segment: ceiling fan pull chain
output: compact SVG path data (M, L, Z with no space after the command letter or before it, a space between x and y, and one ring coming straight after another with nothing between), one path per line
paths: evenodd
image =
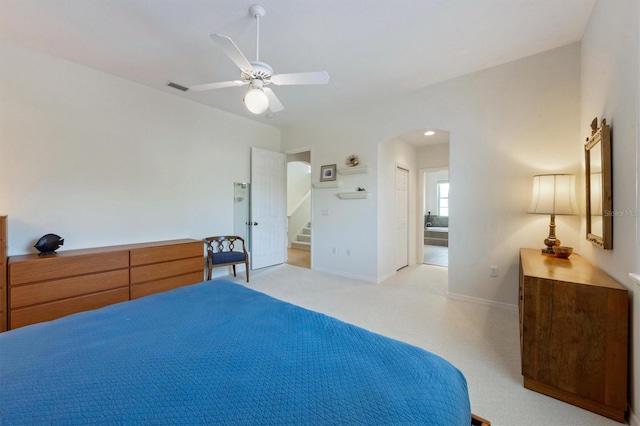
M256 20L256 29L257 27L256 36L256 61L259 61L259 48L260 28L260 14L256 14L255 16Z

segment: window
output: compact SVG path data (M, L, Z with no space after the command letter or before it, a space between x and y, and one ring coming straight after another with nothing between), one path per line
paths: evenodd
M438 181L437 185L438 199L438 216L449 216L449 181Z

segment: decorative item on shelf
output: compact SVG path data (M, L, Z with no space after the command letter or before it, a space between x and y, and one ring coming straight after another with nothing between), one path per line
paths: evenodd
M566 259L571 255L573 251L573 247L563 246L553 246L553 250L556 256L556 257Z
M55 234L47 234L42 236L34 246L39 252L40 250L39 256L49 255L52 254L56 254L55 250L64 244L64 239L59 236Z
M359 165L360 163L359 157L356 155L352 155L347 158L346 163L347 166L352 167Z
M541 249L543 254L554 254L553 246L561 246L560 240L556 238L555 231L555 215L574 215L578 213L575 191L575 176L567 174L546 174L533 176L533 185L531 202L527 213L542 214L550 214L549 236L544 241L546 248Z
M321 171L320 182L333 181L337 180L336 179L336 164L331 164L333 165L325 165L321 166Z
M362 187L358 187L357 190L358 191L366 191L366 189Z

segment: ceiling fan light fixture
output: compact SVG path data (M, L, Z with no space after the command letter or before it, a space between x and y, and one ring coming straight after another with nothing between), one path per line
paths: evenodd
M264 113L268 109L269 105L269 101L267 96L264 92L262 88L257 85L252 84L245 96L243 100L247 109L252 113L257 115Z

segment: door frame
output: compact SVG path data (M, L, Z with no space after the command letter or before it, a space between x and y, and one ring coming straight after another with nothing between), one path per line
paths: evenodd
M314 211L313 207L314 203L313 178L313 151L311 146L305 146L303 147L294 148L287 150L285 150L284 153L286 155L296 154L304 152L309 152L309 157L311 169L310 180L310 213L311 215L310 220L312 224L311 229L311 235L310 258L310 269L313 270L314 260L313 254L314 252L314 229L313 225L314 221ZM286 168L285 170L285 185L289 176L286 175Z
M401 268L397 268L397 263L394 267L396 271L412 264L410 244L411 244L410 232L411 224L411 213L410 209L411 203L411 191L412 187L411 182L411 168L405 164L395 162L394 183L394 199L395 203L394 223L396 231L396 235L394 240L395 250L394 249L396 262L397 261L399 249L398 245L397 230L398 215L397 206L398 199L397 182L397 175L398 169L406 171L407 175L406 218L406 229L407 233L406 238L406 254L407 264Z
M440 167L423 168L419 169L418 188L418 200L417 207L419 218L420 218L418 226L420 226L419 241L417 242L416 253L418 263L424 263L424 220L425 188L425 177L426 173L436 172L438 171L447 170L451 171L450 166L438 166Z

